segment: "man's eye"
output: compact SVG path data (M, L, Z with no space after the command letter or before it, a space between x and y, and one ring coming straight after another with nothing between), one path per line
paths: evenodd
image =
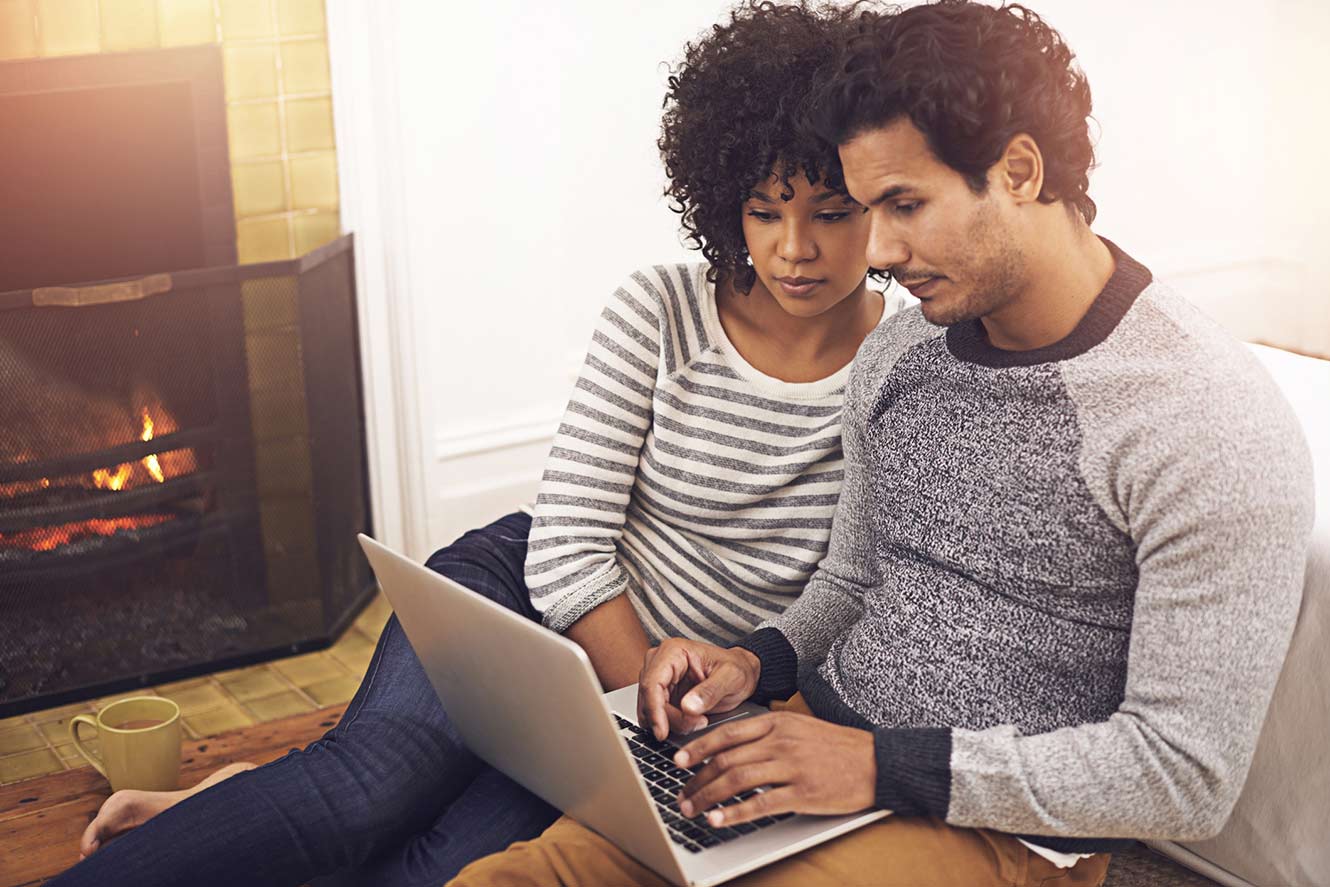
M775 220L776 216L775 214L758 210L749 210L747 214L752 217L760 221L767 222Z
M909 215L916 211L921 205L922 201L911 201L913 202L898 203L894 205L895 210L898 214Z
M819 214L817 218L822 221L827 222L838 222L849 217L850 213L847 211L842 212L832 212Z

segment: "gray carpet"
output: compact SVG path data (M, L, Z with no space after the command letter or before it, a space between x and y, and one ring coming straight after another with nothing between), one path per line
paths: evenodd
M1183 867L1139 842L1127 850L1114 854L1104 883L1105 887L1214 887L1215 882Z

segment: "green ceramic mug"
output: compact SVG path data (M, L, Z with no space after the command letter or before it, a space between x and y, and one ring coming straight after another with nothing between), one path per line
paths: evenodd
M128 788L153 791L176 790L178 786L181 757L180 709L176 703L164 697L142 696L119 700L103 708L96 716L78 715L69 721L69 732L77 750L88 762L108 779L114 792ZM88 749L79 734L80 725L88 725L96 729L101 749L100 756Z

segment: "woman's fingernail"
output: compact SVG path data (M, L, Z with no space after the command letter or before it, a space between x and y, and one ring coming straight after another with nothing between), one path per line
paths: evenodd
M678 766L684 767L688 766L690 758L687 752L680 750L675 757L675 761Z
M692 802L681 798L679 802L679 806L682 813L686 816L691 817L693 813L693 806Z
M714 828L722 825L724 817L723 813L720 811L712 811L708 816L708 821Z

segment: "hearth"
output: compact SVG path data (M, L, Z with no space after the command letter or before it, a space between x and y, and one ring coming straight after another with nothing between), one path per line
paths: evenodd
M369 529L355 314L352 240L349 235L299 260L156 274L92 285L45 287L0 295L0 716L326 645L372 593L372 578L355 542L355 534Z

